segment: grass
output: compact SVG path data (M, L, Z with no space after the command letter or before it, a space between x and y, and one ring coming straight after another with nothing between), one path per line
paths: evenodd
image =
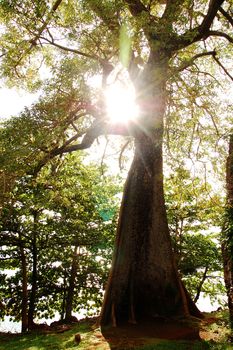
M66 332L62 333L52 333L44 334L37 332L33 332L29 334L21 335L8 335L0 336L0 350L59 350L68 349L73 350L78 348L76 343L74 340L74 336L76 333L80 333L81 337L88 333L88 324L76 325L70 330ZM84 349L86 348L80 347L78 349Z
M220 318L214 323L204 325L204 333L210 336L212 333L215 337L219 331L219 337L213 339L215 340L190 341L172 340L172 341L150 338L146 338L140 339L142 345L140 345L140 341L136 347L135 338L133 344L130 338L127 347L122 347L121 343L122 339L118 339L118 343L114 342L114 344L110 345L101 334L100 329L93 326L93 322L83 322L78 324L74 324L71 329L63 333L50 333L32 332L24 335L18 334L9 334L5 333L0 335L0 350L77 350L125 350L123 349L132 350L199 350L233 350L233 345L227 342L227 338L229 335L229 331L223 315L222 318ZM74 337L77 332L81 335L81 340L80 344L77 344Z

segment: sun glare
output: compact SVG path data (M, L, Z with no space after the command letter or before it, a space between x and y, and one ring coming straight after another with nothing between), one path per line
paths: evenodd
M109 118L111 122L116 123L126 123L131 120L135 120L138 116L139 111L135 101L135 90L131 87L126 87L119 83L111 84L107 89L105 93L106 101L107 113Z

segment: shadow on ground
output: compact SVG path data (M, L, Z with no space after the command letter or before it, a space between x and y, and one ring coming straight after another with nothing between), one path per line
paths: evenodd
M132 349L169 349L192 349L196 348L195 344L199 344L199 349L205 348L205 341L201 347L202 341L199 335L199 328L196 324L192 326L189 325L184 322L176 323L178 322L167 322L155 321L153 322L143 322L143 324L138 325L130 324L126 324L115 328L111 327L106 328L102 328L102 333L105 339L108 343L111 349L117 350ZM174 345L174 346L169 348L168 342ZM175 345L177 342L177 347L174 347ZM181 346L183 342L185 346Z

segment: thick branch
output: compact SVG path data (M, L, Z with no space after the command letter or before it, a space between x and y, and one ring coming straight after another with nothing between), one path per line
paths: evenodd
M102 135L109 134L115 135L128 136L134 133L134 129L138 127L134 124L130 125L120 124L110 124L105 121L95 121L91 127L86 131L85 136L84 133L77 134L73 137L67 141L60 147L56 147L47 154L44 157L39 163L33 170L33 175L36 176L41 169L52 159L57 156L66 153L70 153L79 150L83 150L91 147L96 138ZM70 145L71 141L73 141L82 136L83 134L84 136L81 143L75 144Z
M169 26L173 22L176 17L180 12L182 8L184 1L185 0L167 0L165 9L161 19L162 23Z
M180 72L194 64L195 60L197 60L199 58L206 56L213 56L213 58L216 54L216 52L214 51L208 51L210 52L205 52L198 54L197 54L190 59L190 60L183 62L181 66L174 70Z
M231 15L229 14L221 7L220 6L219 12L221 12L223 16L227 19L229 23L233 26L233 17L229 16Z
M61 0L57 0L52 7L51 10L48 15L47 19L46 19L36 35L31 41L32 45L35 45L37 41L40 37L43 32L48 25L54 13L57 9L61 3L63 1Z
M172 39L174 43L173 45L171 41L171 44L175 50L183 48L188 46L202 39L206 39L210 34L210 28L213 22L215 17L221 6L224 1L225 0L210 0L208 10L200 26L197 27L187 31L187 32L180 36L175 40L174 38Z
M81 150L89 148L93 143L98 136L109 134L114 135L129 136L130 134L130 129L132 129L132 126L130 127L123 124L116 125L114 124L109 124L98 122L89 129L83 138L82 142L79 144L75 144L64 148L62 147L56 150L55 155L61 154L64 153L70 153L77 150Z
M135 19L139 18L138 24L144 31L145 34L148 40L152 39L151 38L151 33L153 32L154 34L153 25L154 17L151 15L149 11L140 0L125 0L125 2L128 6L130 12Z
M221 6L224 1L225 0L210 0L209 5L209 7L206 15L204 18L202 23L198 29L200 39L204 37L207 35L210 28L217 13Z
M143 13L143 12L148 13L149 13L148 9L146 8L140 0L125 0L125 1L128 5L130 11L133 16L137 16Z
M217 31L209 31L208 34L208 36L215 36L222 37L226 39L231 43L233 43L233 37L232 37L227 34L223 32Z

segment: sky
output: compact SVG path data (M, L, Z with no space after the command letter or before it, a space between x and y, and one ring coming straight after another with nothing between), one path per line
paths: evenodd
M37 100L38 96L38 94L30 94L25 92L25 91L14 88L11 89L3 88L1 89L0 90L0 120L3 120L16 115L21 112L24 108L25 106L29 106L30 105L35 101Z

